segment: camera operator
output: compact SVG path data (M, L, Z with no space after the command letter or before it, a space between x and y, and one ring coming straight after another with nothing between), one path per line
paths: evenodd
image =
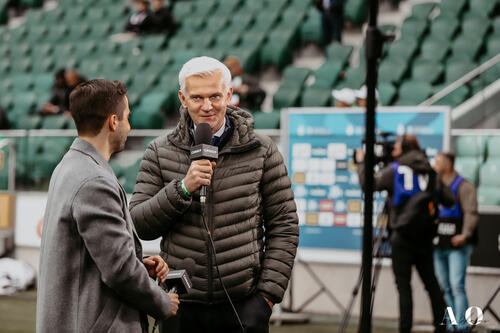
M434 205L436 201L446 206L454 205L454 197L449 188L445 187L430 165L427 157L420 147L418 140L415 135L404 135L397 138L392 153L393 162L386 166L375 175L374 191L387 191L390 208L389 218L390 240L392 248L392 266L399 295L400 321L400 332L411 332L413 312L411 282L412 265L415 266L431 300L435 332L445 332L446 326L440 325L444 317L446 306L442 293L434 272L433 259L433 240L435 233L435 211ZM364 190L364 150L358 149L355 157L358 164L358 172L360 185Z

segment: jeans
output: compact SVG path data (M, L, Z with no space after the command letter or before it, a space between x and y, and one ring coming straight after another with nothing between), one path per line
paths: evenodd
M423 240L417 243L409 241L401 236L396 232L391 235L392 257L392 266L399 295L399 302L400 318L399 329L400 333L411 333L413 314L413 305L411 281L412 267L415 267L425 287L431 302L435 332L445 332L445 326L441 324L445 312L446 304L438 282L435 276L433 261L433 246L431 241Z
M468 331L468 324L465 317L465 313L468 307L468 302L465 287L466 270L472 250L472 245L466 245L455 249L436 249L434 255L434 262L436 274L439 282L445 294L445 300L448 306L452 308L458 325L454 328L459 331ZM452 331L453 327L448 319L447 327Z
M337 41L337 42L341 43L342 39L342 33L344 21L343 12L343 7L341 7L332 12L326 12L322 13L321 24L322 22L322 42L324 47L328 46L329 43L333 40Z

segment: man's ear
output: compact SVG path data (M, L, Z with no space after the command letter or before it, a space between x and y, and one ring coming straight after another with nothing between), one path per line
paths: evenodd
M228 90L227 97L227 102L230 103L232 98L233 93L233 89L231 86Z
M107 118L107 122L109 130L113 132L117 130L118 126L118 118L116 114L112 114Z
M187 109L187 100L185 96L184 95L180 89L178 92L178 96L181 103L184 108Z

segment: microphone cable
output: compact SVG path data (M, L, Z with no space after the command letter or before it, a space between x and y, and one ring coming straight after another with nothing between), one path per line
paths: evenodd
M205 219L205 204L202 204L202 220L208 236L209 238L209 242L211 246L214 256L214 261L219 280L222 286L226 296L229 301L230 304L235 315L242 332L245 333L245 329L240 318L238 313L230 297L224 284L220 273L219 268L217 261L216 256L217 255L213 239L207 223Z

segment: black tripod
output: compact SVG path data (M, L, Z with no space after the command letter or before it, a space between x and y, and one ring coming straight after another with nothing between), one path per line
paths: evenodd
M389 208L386 200L382 213L378 217L373 242L373 253L372 257L376 259L373 271L373 277L371 282L370 313L372 313L375 293L382 265L382 261L384 257L390 257L390 249L388 241L388 231L387 227ZM348 326L351 315L351 311L362 284L364 272L364 267L362 264L357 282L353 290L351 299L344 313L342 321L339 327L338 333L343 333Z

